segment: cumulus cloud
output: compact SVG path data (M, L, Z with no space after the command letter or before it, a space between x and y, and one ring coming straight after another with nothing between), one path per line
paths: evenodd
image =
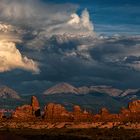
M3 72L11 70L17 68L23 69L37 73L39 72L39 70L37 64L38 63L35 63L32 59L28 59L26 56L22 56L18 49L16 48L15 43L7 41L8 40L0 40L0 72Z
M32 36L32 39L31 39L27 41L26 39L26 45L31 47L32 48L39 48L44 45L45 40L50 37L54 35L63 35L84 36L88 36L90 35L95 36L94 27L93 23L90 20L90 18L88 10L86 9L79 15L76 13L78 6L74 4L53 4L49 3L45 4L41 2L41 0L12 0L13 1L7 0L1 0L0 7L0 18L2 22L11 24L18 28L16 31L20 30L19 35L20 36L24 38L26 36ZM7 30L4 26L3 28L5 31Z
M73 26L77 26L77 29L80 25L81 26L85 28L90 31L93 31L94 29L93 24L90 20L90 17L88 12L86 8L82 13L81 16L81 18L75 13L71 15L71 18L68 22L69 25Z
M94 30L94 24L91 22L89 13L87 9L83 10L81 13L77 14L78 5L68 4L61 4L43 3L39 0L1 0L0 5L0 72L9 71L13 69L22 69L33 72L39 72L39 67L41 71L39 75L33 75L24 71L20 71L20 81L17 77L17 70L4 74L0 73L0 79L3 78L3 81L11 81L6 79L12 75L12 77L16 82L28 81L21 85L29 88L28 85L37 87L36 84L40 88L46 88L50 83L52 84L59 82L67 82L80 85L107 84L109 85L126 86L132 85L138 88L140 80L140 62L139 58L140 46L140 37L129 37L116 35L112 36L104 36L106 35L97 36ZM15 42L18 42L18 46L16 46ZM134 58L129 59L132 55ZM40 64L38 69L38 64L36 61ZM136 84L132 82L136 80ZM107 27L103 28L107 30Z
M53 36L57 35L61 36L62 34L62 39L60 36L59 40L62 44L68 41L72 36L72 39L79 36L80 38L84 36L88 36L90 35L95 36L94 27L94 26L90 20L90 17L87 9L86 9L79 15L76 13L78 6L74 4L62 4L42 3L41 0L7 0L1 0L0 5L0 33L1 31L0 39L7 38L13 42L13 41L22 40L22 43L24 47L25 48L41 50L39 49L45 49L45 47L50 45L50 43L49 43ZM89 56L86 52L84 53L79 53L80 56L87 59ZM31 55L28 51L30 51L31 50L27 50L26 56ZM68 36L65 38L64 40L64 36ZM69 55L69 53L66 54Z
M68 18L68 15L70 15L72 11L75 12L78 6L73 4L46 4L41 2L41 0L11 0L1 0L0 7L0 16L3 21L7 21L11 23L18 24L17 22L20 20L19 26L20 25L24 24L29 24L32 26L39 26L41 25L45 27L46 25L47 24L51 24L53 21L55 24L55 20L58 24L59 21L60 23L62 22ZM34 22L31 21L35 20L34 21Z

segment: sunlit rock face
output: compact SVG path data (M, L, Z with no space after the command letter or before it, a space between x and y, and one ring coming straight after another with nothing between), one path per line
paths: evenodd
M88 122L140 122L140 102L139 100L130 102L127 108L122 108L119 114L111 114L107 108L102 108L99 112L99 114L94 114L82 109L80 106L76 105L73 106L73 111L71 112L67 111L64 106L63 106L60 104L50 103L45 106L43 115L41 115L40 110L40 108L38 100L34 95L31 100L31 105L24 105L20 107L17 107L15 111L12 115L12 118L26 120L31 120L32 122L32 119L42 118L42 121L53 123L59 122L57 123L64 122L62 123L70 122L77 123L86 122L90 123Z
M70 121L71 119L70 120L71 116L70 114L62 105L58 104L50 103L49 104L45 106L44 115L44 119L48 121L55 122L59 122Z
M75 105L73 108L73 112L68 112L62 105L58 104L51 103L49 104L45 107L44 119L47 121L52 122L88 122L92 120L92 115L87 112L88 111L82 111L82 108L81 110L80 106Z
M4 113L2 112L0 112L0 119L2 119L4 117Z
M73 114L74 122L89 122L93 120L93 115L86 111L84 111L79 107L81 106L75 105L73 108Z
M101 116L105 116L110 114L108 109L106 108L102 108L100 112Z
M134 101L133 101L128 104L128 108L126 109L127 108L122 108L122 109L119 115L120 116L120 120L126 122L139 122L140 120L140 100L136 100Z
M23 119L28 119L33 118L32 110L32 106L30 105L24 105L20 107L17 107L15 111L12 116L12 118Z
M134 101L128 104L130 105L128 107L131 112L135 113L137 113L135 112L140 113L140 100L135 100L137 101Z
M41 116L39 103L36 97L34 96L33 96L31 101L31 105L24 105L20 107L17 107L13 114L12 113L12 118L21 119L26 119L24 120L29 119L36 118Z
M33 114L34 115L37 117L39 117L41 115L40 112L40 107L38 99L34 96L32 96L31 103Z

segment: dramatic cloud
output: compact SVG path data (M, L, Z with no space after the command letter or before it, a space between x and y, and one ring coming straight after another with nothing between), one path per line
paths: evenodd
M0 40L0 72L3 72L11 70L17 68L28 70L33 72L38 73L39 71L39 70L36 63L32 60L27 58L27 57L21 55L21 54L13 42L11 42L4 40Z
M75 13L71 15L71 18L73 18L69 21L68 22L69 25L74 26L78 26L75 28L79 28L81 26L92 32L93 32L94 28L92 22L90 21L90 17L88 12L86 8L82 13L81 16L81 18Z
M98 36L94 30L94 25L91 20L90 14L93 14L89 9L90 15L87 9L83 10L79 10L77 5L71 4L62 4L44 3L39 0L1 0L0 5L0 73L0 79L6 84L8 83L12 85L16 88L23 89L28 93L30 87L31 92L41 92L51 85L61 82L68 82L75 85L96 85L100 84L107 85L111 85L124 88L125 87L139 87L140 79L140 36L123 36L118 34L109 36L105 35L100 35ZM107 31L111 28L113 31L115 26L104 26L96 25L95 27L99 26L102 29ZM27 71L38 73L40 69L40 73L37 75L33 75ZM26 70L26 71L19 70L21 69ZM11 82L15 80L15 83ZM122 27L120 28L127 29Z
M28 38L29 35L30 37L31 38L27 40L23 40L26 42L26 46L30 47L31 48L38 48L40 49L46 42L44 41L54 35L61 35L68 34L71 36L85 36L90 35L95 36L94 27L94 26L90 20L90 17L88 12L86 8L83 12L82 12L80 17L76 12L76 11L78 7L77 5L69 4L53 4L49 3L45 4L43 3L39 0L19 0L21 1L15 0L2 0L0 4L0 16L1 22L11 24L10 26L14 26L17 27L16 31L20 37L24 38Z

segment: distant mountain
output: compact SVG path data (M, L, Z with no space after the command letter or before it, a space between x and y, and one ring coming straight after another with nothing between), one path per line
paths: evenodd
M50 88L44 92L44 95L60 94L63 93L69 93L78 94L79 93L78 89L71 85L67 83L61 83L59 84L58 84Z
M20 97L17 92L10 88L6 86L1 86L0 89L0 99L20 99Z
M62 83L58 84L50 88L44 92L44 95L49 95L56 94L60 93L58 94L67 93L71 93L79 95L83 94L94 93L102 93L106 94L110 96L116 97L120 95L123 91L119 89L114 88L109 86L97 86L85 87L87 86L77 88L67 83Z
M139 99L140 99L140 89L128 89L124 91L120 96L122 98L124 98L128 100Z
M98 92L99 93L103 93L113 97L118 97L120 94L121 96L121 94L123 91L119 89L114 88L110 86L90 86L92 87L87 88L89 87L81 87L79 88L79 92L85 94L90 93L94 93Z
M122 97L135 94L138 92L140 92L140 89L128 89L124 91L120 96Z

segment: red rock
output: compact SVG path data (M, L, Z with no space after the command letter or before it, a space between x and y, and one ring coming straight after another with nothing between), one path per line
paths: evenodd
M15 111L12 115L13 118L22 119L28 119L33 117L32 110L32 106L30 105L24 105L20 107L17 107Z
M91 121L93 116L89 113L86 111L81 111L83 110L79 107L81 106L75 105L73 109L74 110L73 113L74 121L77 122L86 122Z
M31 103L33 114L34 115L37 117L41 116L40 109L40 107L38 99L34 96L32 96Z
M122 110L121 108L121 111L119 115L120 116L120 120L124 122L140 122L140 100L135 100L137 101L133 101L129 103L128 108L128 109L123 108Z
M138 101L131 101L133 102L129 103L128 108L122 108L119 114L111 114L108 109L104 108L102 108L99 114L94 115L86 111L84 111L79 107L81 106L75 105L73 108L73 112L68 112L65 108L65 107L59 104L49 103L49 104L45 106L44 112L44 116L43 116L46 121L53 122L93 122L91 121L98 122L114 122L118 121L123 122L140 122L140 100L136 100ZM22 119L33 119L38 117L39 115L40 117L40 108L39 103L36 97L34 95L31 100L31 105L24 105L20 107L17 107L15 111L12 115L13 118ZM0 118L2 118L1 115L0 113Z
M127 116L130 114L130 110L125 108L122 108L120 112L122 115Z
M110 114L108 109L106 108L102 108L100 112L101 116L104 116L105 118L105 116Z
M1 111L0 113L0 118L1 120L4 116L4 115Z
M74 111L74 113L81 113L82 111L83 110L79 107L81 106L75 105L73 109Z
M40 116L40 108L39 103L36 97L34 96L33 96L31 101L31 105L24 105L20 107L17 107L13 114L12 113L12 118L22 119L26 119L35 118Z
M129 103L128 107L131 112L136 113L140 113L140 100L135 100L137 101L131 101L133 102Z
M63 106L59 104L49 103L46 107L45 105L44 118L47 120L53 122L58 122L69 121L70 115Z

